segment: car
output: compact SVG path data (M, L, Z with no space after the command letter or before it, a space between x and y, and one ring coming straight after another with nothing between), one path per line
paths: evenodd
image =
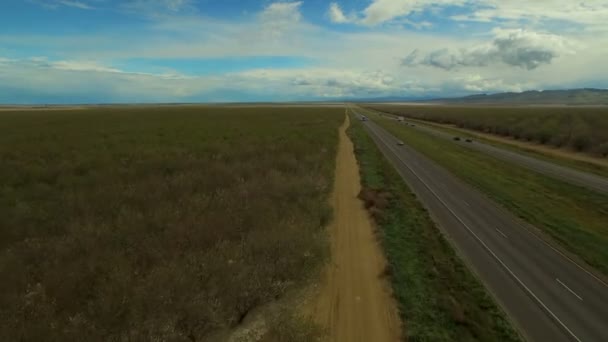
M397 140L397 145L402 146L404 145L403 141L399 140L398 142Z
M473 142L472 139L468 138L465 140L467 143L472 143Z
M459 141L462 139L459 137L454 137L453 140L455 141Z

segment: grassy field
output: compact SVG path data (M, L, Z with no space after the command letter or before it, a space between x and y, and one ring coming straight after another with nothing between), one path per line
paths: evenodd
M605 177L608 177L608 159L600 158L586 154L576 153L566 150L513 139L457 127L450 125L415 119L409 119L426 126L457 136L468 138L503 149L508 150L552 163Z
M74 111L0 112L0 269L0 341L110 341L201 341L211 334L237 326L254 308L272 301L304 283L318 269L328 251L324 227L332 215L327 199L332 184L338 127L344 119L342 108L291 108L153 107L149 108L111 108Z
M383 156L357 119L352 117L349 133L354 144L362 178L363 188L361 195L376 222L390 266L389 272L405 328L405 338L410 341L519 341L520 337L477 279L468 270L436 227L425 210L410 191L396 171Z
M523 219L541 229L568 250L576 254L604 274L608 274L608 197L603 195L541 175L523 168L455 144L449 141L432 137L427 134L376 115L369 116L404 141L481 191Z
M411 106L377 105L370 108L414 118L446 124L452 124L462 128L509 137L525 141L530 141L562 148L570 148L576 151L589 153L597 156L608 157L608 107L517 107L445 106Z

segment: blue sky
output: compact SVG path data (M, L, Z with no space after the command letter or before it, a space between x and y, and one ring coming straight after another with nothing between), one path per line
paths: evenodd
M455 96L475 93L594 86L608 88L608 69L605 65L608 47L608 0L573 1L569 0L526 1L522 0L305 0L299 1L239 0L4 0L0 4L0 103L206 102L315 100L396 96L409 97Z

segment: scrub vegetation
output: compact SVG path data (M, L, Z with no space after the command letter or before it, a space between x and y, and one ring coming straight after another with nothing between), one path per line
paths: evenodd
M355 116L352 116L349 132L355 146L355 152L359 163L363 190L360 195L379 228L378 232L388 259L389 267L385 273L390 276L404 326L404 339L410 341L521 341L520 337L480 282L468 269L455 252L392 165L386 160Z
M0 112L0 280L0 341L159 341L205 341L212 335L235 327L254 309L279 298L304 284L319 268L328 252L325 227L332 215L327 199L332 184L339 125L344 121L343 108L235 107L111 107L85 110ZM271 326L270 331L290 331Z

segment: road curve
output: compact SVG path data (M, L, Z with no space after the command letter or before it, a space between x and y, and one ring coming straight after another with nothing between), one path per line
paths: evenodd
M460 254L484 283L528 341L608 341L608 285L603 282L556 250L532 233L533 229L474 189L410 147L396 145L399 140L371 120L363 123L370 135L383 153L398 171Z
M449 140L459 145L485 153L499 159L519 165L539 173L576 185L588 188L604 194L608 194L608 178L582 171L559 165L495 146L477 141L473 143L468 143L464 141L453 141L455 135L436 129L426 125L420 125L418 121L410 121L406 118L406 122L417 124L414 128L428 133L434 136ZM396 115L381 113L383 115L392 117L396 119Z

